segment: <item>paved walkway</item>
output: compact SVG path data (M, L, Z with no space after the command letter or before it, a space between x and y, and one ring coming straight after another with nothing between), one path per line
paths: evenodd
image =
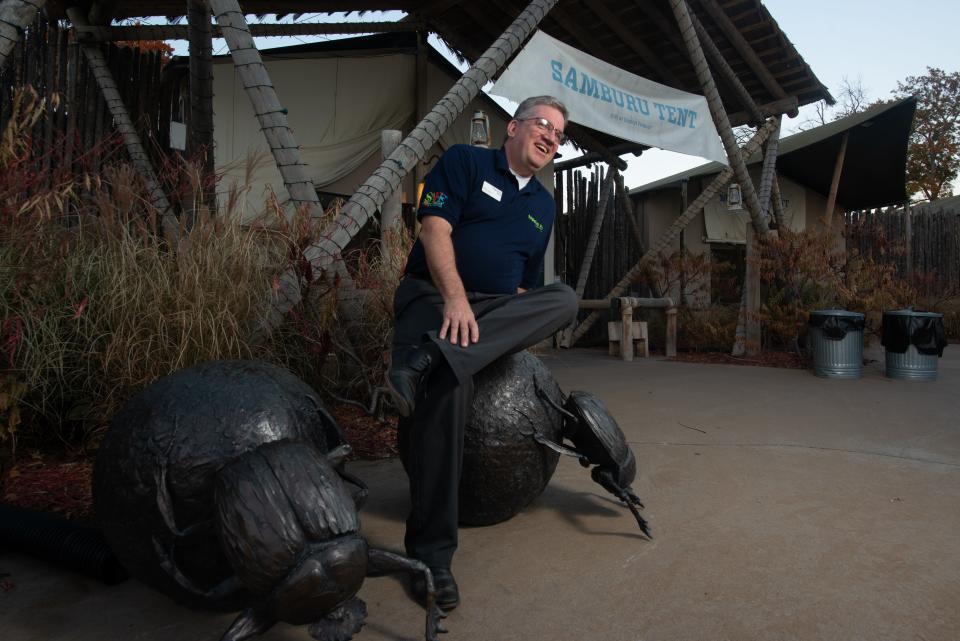
M654 359L623 363L600 352L573 350L543 355L563 388L597 392L616 416L636 452L641 469L635 488L645 502L656 540L640 539L634 520L598 487L575 461L564 458L546 492L525 512L498 526L464 529L455 566L464 602L447 620L449 641L522 639L640 641L960 640L960 346L950 345L939 363L939 381L928 383L895 382L882 376L882 361L869 365L857 381L822 380L807 371L677 363ZM233 617L186 610L132 581L110 588L20 556L0 557L0 571L12 573L17 589L0 595L0 637L8 641L216 640ZM407 504L403 472L396 461L355 464L351 469L371 484L371 500L362 514L364 532L373 545L398 548ZM368 603L369 619L357 641L422 639L423 615L396 578L368 579L359 595ZM261 638L269 641L308 640L307 630L280 625Z

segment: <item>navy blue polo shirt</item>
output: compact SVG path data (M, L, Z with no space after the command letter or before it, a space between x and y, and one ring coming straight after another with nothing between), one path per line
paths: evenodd
M513 294L519 286L529 290L536 285L545 251L554 222L555 206L553 198L534 176L521 191L511 172L503 149L492 150L464 145L454 145L447 150L427 175L417 217L439 216L450 222L457 269L467 292ZM430 278L422 243L418 240L413 247L407 262L406 273L423 278Z

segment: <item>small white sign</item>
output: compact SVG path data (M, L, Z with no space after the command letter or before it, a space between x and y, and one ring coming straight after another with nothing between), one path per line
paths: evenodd
M182 151L186 149L186 125L183 123L175 121L171 121L169 130L170 148Z
M482 187L482 192L490 196L494 199L499 202L502 197L502 191L486 181L484 181Z

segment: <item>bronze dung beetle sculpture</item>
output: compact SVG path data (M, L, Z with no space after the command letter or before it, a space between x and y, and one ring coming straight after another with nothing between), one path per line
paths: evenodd
M432 576L423 564L388 552L369 548L360 534L356 509L366 496L366 486L346 473L341 462L349 451L342 432L310 387L286 370L258 361L217 361L182 370L158 380L128 401L113 419L95 460L93 490L97 521L115 554L135 578L187 605L228 611L244 609L223 637L224 641L239 641L263 632L278 620L296 624L312 623L309 632L322 641L347 641L363 623L366 608L355 595L367 573L401 571L422 573L428 588L426 640L436 641L442 614L433 603Z

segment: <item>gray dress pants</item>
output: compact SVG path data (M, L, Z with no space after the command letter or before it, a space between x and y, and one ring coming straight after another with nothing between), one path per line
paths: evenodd
M431 340L440 348L443 359L419 390L413 415L400 419L398 435L400 453L410 484L411 510L407 521L405 543L407 554L433 567L449 568L457 546L458 490L462 466L464 428L469 418L473 393L473 375L503 355L520 351L547 338L572 321L577 311L577 297L571 288L563 284L552 284L517 295L467 293L479 327L479 341L465 348L439 339L438 333L442 323L443 298L430 281L408 276L401 281L394 298L395 322L392 358L399 364L414 348Z

